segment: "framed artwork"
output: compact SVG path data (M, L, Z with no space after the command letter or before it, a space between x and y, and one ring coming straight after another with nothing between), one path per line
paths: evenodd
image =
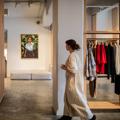
M21 58L38 58L38 34L21 34Z

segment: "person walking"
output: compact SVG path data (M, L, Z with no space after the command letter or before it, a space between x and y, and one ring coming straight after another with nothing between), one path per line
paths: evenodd
M69 51L70 55L68 57L66 61L66 63L61 65L61 68L66 71L66 85L64 97L64 115L60 118L57 120L71 120L73 116L79 116L80 118L80 120L95 120L96 118L96 117L91 111L88 105L87 100L84 94L84 82L81 78L80 63L80 58L77 52L80 48L80 47L76 42L75 40L71 39L70 39L65 42L66 44L66 50Z

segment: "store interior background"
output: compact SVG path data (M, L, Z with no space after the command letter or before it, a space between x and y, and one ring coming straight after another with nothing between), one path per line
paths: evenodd
M4 51L4 54L6 61L2 61L1 65L2 65L1 69L2 77L0 81L0 118L9 119L9 114L12 118L11 114L15 112L17 116L13 118L20 119L19 115L25 117L27 112L29 115L29 120L34 112L35 113L39 116L39 114L41 119L41 114L52 114L52 80L50 79L37 79L39 80L33 79L35 80L27 79L21 79L11 80L11 73L18 72L25 74L28 72L36 72L38 73L42 71L44 72L48 72L52 73L52 65L53 59L52 61L53 53L53 43L51 26L52 22L52 5L51 0L48 1L47 3L43 0L39 1L39 0L31 2L31 0L26 2L27 1L21 0L21 3L17 0L12 0L10 1L6 0L4 1L0 1L0 14L0 20L5 20L1 22L0 21L1 31L4 31L4 37L1 34L1 50L2 52L1 59L4 60L3 53ZM38 59L22 59L21 56L21 34L38 34L39 38L38 47ZM4 62L6 63L5 66L5 70L4 67ZM4 17L3 14L3 9L4 11ZM4 38L4 41L2 41L3 39ZM5 72L5 77L4 75Z
M95 0L87 0L88 4L86 5L91 6L97 5L99 6L110 6L107 8L103 9L103 7L101 9L97 8L99 12L98 11L96 22L96 27L93 27L93 19L92 10L88 12L86 17L88 21L84 22L84 4L83 0L53 0L53 4L50 4L48 11L44 11L43 14L39 3L34 3L30 4L26 3L5 3L4 5L5 9L8 9L8 14L4 16L4 28L6 36L5 39L6 43L5 44L6 57L7 61L6 66L7 64L6 71L6 75L9 79L11 72L15 71L24 70L22 71L29 70L29 71L36 70L40 70L49 71L53 73L53 77L52 84L50 84L52 91L50 91L52 95L51 99L53 108L55 113L62 116L64 104L63 99L64 101L65 78L65 72L60 69L60 65L64 63L66 59L68 54L65 49L65 41L71 38L75 39L81 46L80 56L81 58L81 79L83 79L84 59L84 47L86 44L84 40L84 29L91 31L95 28L98 30L113 30L113 23L114 25L114 30L118 30L119 22L119 17L116 11L118 11L118 7L115 7L115 11L111 8L118 3L118 0L108 0L110 1L104 0L103 2L99 2ZM39 59L21 59L20 52L20 38L22 33L35 33L39 35ZM90 98L88 90L87 93L88 100L96 101L102 101L117 102L119 101L119 97L115 95L113 89L113 85L106 79L100 79L98 84L97 89L99 93L96 98ZM38 24L36 23L39 19L41 22L40 10L43 15L42 23ZM52 31L50 28L52 22ZM2 91L1 97L5 91ZM87 23L86 28L84 28L86 23ZM113 18L113 12L115 13ZM112 37L111 35L106 37ZM107 91L107 94L104 93ZM74 20L76 17L75 22ZM48 93L49 95L49 90Z
M29 5L27 2L16 3L14 2L7 2L4 4L5 10L6 8L8 12L9 13L5 15L4 20L4 27L6 32L7 30L7 36L5 37L7 42L7 66L7 77L10 77L10 73L11 73L14 71L20 71L22 70L27 71L38 70L51 71L52 67L52 43L53 45L52 38L52 33L49 28L52 23L52 6L53 5L49 6L49 11L45 10L44 3L40 2L33 3ZM38 34L39 38L38 49L39 50L38 52L39 56L38 59L21 59L21 51L20 47L21 43L21 34ZM37 21L40 21L39 25L38 23L37 25ZM48 14L45 13L49 12L48 13Z
M95 1L92 3L89 2L91 1L87 0L87 4L91 4L86 6L86 23L87 23L86 27L86 31L119 31L119 5L117 0L111 1L108 3L104 1L102 2L95 2ZM115 94L114 85L111 81L110 79L107 79L107 75L101 75L106 77L97 78L96 89L96 93L95 97L91 98L89 92L89 83L88 81L87 90L87 94L88 100L93 101L109 102L114 103L114 102L118 103L119 101L119 96ZM98 34L96 35L89 35L89 37L98 38L115 38L119 37L118 35L104 34L98 35ZM100 41L103 42L105 41ZM99 74L98 76L100 76ZM102 107L102 104L101 105Z

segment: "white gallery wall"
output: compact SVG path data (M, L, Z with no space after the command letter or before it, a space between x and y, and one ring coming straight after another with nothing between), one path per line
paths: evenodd
M8 37L7 35L8 42L7 49L8 47L7 60L7 73L9 77L12 71L21 70L44 70L48 71L49 70L52 63L52 46L51 31L43 27L39 24L36 24L36 22L38 18L35 18L35 16L31 17L33 16L27 16L28 14L26 16L22 17L22 16L20 13L21 16L14 17L13 14L11 18L10 16L5 17L5 28L8 32ZM38 59L22 59L21 56L21 34L38 34L39 36L38 52L39 56ZM15 7L12 5L7 5L8 9L10 6L12 12L13 11L15 10ZM18 15L19 13L19 11L17 8ZM30 12L34 12L34 8L33 11L31 10ZM23 12L24 14L24 9L23 7ZM21 14L22 12L22 11L20 11ZM31 15L33 13L29 14Z
M105 31L112 30L112 10L104 10L100 12L97 14L97 25L96 28L97 26L97 30L101 31L104 30Z
M97 12L96 19L96 30L99 31L112 31L112 9L106 9L102 11L98 13ZM112 37L112 35L97 35L97 37L104 37L102 38Z
M87 10L86 15L86 31L91 31L92 29L92 16Z
M113 31L111 30L118 31L119 29L119 9L118 4L116 4L100 12L96 15L96 29L99 31ZM114 37L114 35L98 35L98 37L104 37L102 38L110 37Z
M44 27L47 27L51 25L53 21L53 4L52 1L49 7L49 8L48 12L46 8L44 11L42 23Z

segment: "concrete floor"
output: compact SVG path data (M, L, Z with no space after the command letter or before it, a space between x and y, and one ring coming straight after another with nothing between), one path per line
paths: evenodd
M1 104L0 105L0 120L57 120L58 117L54 116L52 112L52 81L46 80L41 81L39 80L15 80L5 79L5 83L6 93L4 98ZM97 117L97 120L120 120L120 110L119 112L103 113L105 112L95 113ZM75 118L72 119L76 120L80 120L81 119Z

